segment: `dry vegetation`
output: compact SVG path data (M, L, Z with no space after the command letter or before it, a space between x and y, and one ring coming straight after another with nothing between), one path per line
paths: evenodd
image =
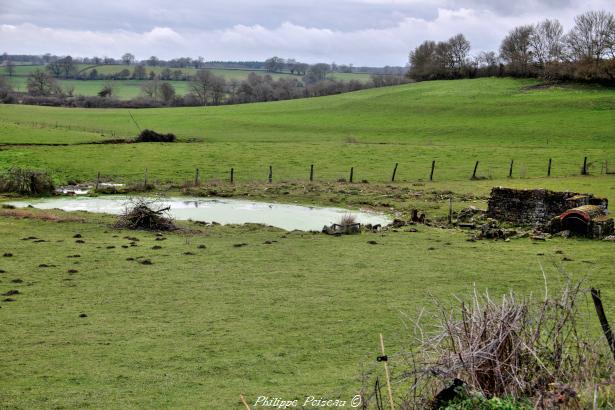
M172 231L178 229L168 212L171 207L164 207L160 199L134 198L128 204L124 212L118 219L115 225L118 228L122 228L134 230L163 231Z
M480 295L476 291L469 302L458 299L457 307L448 307L437 300L431 327L423 325L425 311L414 323L414 338L412 350L401 354L401 359L406 363L398 382L407 387L400 407L405 409L442 408L433 404L440 390L454 380L465 387L458 389L457 400L466 400L470 397L493 398L504 398L523 408L525 402L538 409L584 408L590 403L600 405L594 408L610 408L615 405L612 386L615 363L607 344L602 336L590 332L590 324L599 320L581 312L588 312L589 292L580 283L568 283L560 293L550 296L548 287L542 299L520 298L512 292L495 301L488 293Z

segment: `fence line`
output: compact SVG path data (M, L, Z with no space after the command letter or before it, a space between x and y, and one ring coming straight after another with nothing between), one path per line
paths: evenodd
M311 164L305 168L305 179L300 177L283 176L276 180L273 173L273 163L263 170L263 182L300 181L345 182L366 181L356 171L361 169L351 165L347 179L343 177L343 172L337 171L328 171L329 175L338 172L338 177L329 178L325 177L315 178L317 168L315 164ZM208 182L227 182L236 183L239 169L230 166L226 172L220 172L219 168L208 170L202 167L195 167L193 177L187 175L182 184L197 186ZM399 180L398 176L404 171L399 162L395 163L390 179L377 180L372 182L390 183L401 182L417 182L424 181L424 178ZM446 178L438 179L436 172L436 162L434 159L429 170L429 181L457 181L466 179L461 173L459 178ZM481 161L475 161L473 168L468 167L468 180L475 180L494 179L490 177L481 177L479 173ZM560 175L565 178L577 175L591 175L588 157L584 157L578 173ZM143 172L141 181L144 187L155 181L155 176L146 167ZM554 166L554 161L550 157L546 163L546 172L542 175L534 175L533 178L551 177ZM609 169L608 161L601 161L601 167L599 174L596 172L592 175L615 175ZM513 158L508 165L508 171L507 175L509 179L515 178L514 171L516 162ZM136 173L131 175L118 176L118 179L126 182L138 180ZM95 175L96 186L100 186L102 173L98 171ZM241 179L246 182L255 182L260 178ZM525 179L532 178L527 176L521 176L517 179ZM168 178L158 182L171 182ZM276 175L285 175L281 171ZM106 179L113 179L110 174ZM440 170L447 168L439 166ZM255 175L251 172L246 175Z

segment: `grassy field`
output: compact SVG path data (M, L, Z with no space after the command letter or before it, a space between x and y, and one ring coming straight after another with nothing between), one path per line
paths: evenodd
M562 268L577 278L588 277L593 285L603 288L606 300L615 300L611 285L612 243L554 240L542 244L528 241L467 243L465 233L421 227L417 233L366 234L342 238L250 228L217 227L186 235L170 234L161 243L151 234L118 231L109 227L111 219L86 216L85 222L51 222L0 216L1 253L11 252L13 256L0 259L0 291L20 290L14 302L0 302L0 349L4 369L0 376L0 401L8 408L74 407L109 408L241 408L238 398L242 392L252 401L259 395L292 399L311 395L349 400L359 391L361 368L375 370L379 331L383 333L391 353L410 343L403 322L428 304L431 296L469 295L474 283L496 295L511 288L525 294L542 292L543 281L540 266L544 266L552 289L560 285ZM124 236L138 237L137 246L121 247L132 242ZM152 266L126 259L150 258ZM85 243L76 243L75 233L81 234ZM32 235L45 241L21 240ZM393 362L396 377L402 371ZM235 243L249 244L237 249ZM611 302L608 314L615 313Z
M292 75L288 73L268 73L263 70L217 69L209 69L213 74L223 77L228 81L235 80L241 81L246 79L250 73L254 72L260 75L271 75L274 79L281 78L296 78L300 80L302 76ZM99 80L65 80L59 79L57 83L65 89L69 87L74 88L75 95L83 95L87 96L96 95L107 81ZM141 80L111 80L115 88L116 96L121 99L131 99L137 97L141 94L141 87L145 81ZM16 91L26 92L27 77L32 71L45 67L29 65L16 65L14 76L8 77L10 82ZM80 72L88 73L94 68L101 74L113 74L126 69L132 72L134 66L118 65L105 65L95 66L82 64L77 66ZM363 73L333 73L329 75L335 79L344 81L355 80L364 82L370 80L370 75ZM185 95L189 90L189 84L185 81L169 81L176 89L177 95ZM151 70L158 74L165 68L146 66L148 76ZM196 69L192 68L182 68L181 70L184 74L195 75Z
M398 180L413 181L428 178L432 160L436 161L435 180L464 180L471 177L475 161L479 161L478 176L499 179L508 176L510 160L515 160L513 176L517 178L546 177L549 157L553 159L552 176L579 175L584 156L588 157L592 174L604 173L604 160L615 164L615 148L612 125L615 120L615 90L604 88L562 88L527 90L533 81L481 79L450 82L433 82L370 90L328 97L270 103L200 108L147 109L130 111L141 127L174 133L184 140L193 139L199 142L168 144L83 145L66 147L13 147L0 151L0 167L33 165L51 171L60 181L69 178L90 179L99 171L111 179L134 180L147 168L154 179L167 182L190 177L197 166L208 179L225 179L231 167L235 168L237 179L250 180L266 178L268 165L274 165L274 179L305 179L314 163L316 179L333 180L348 177L350 167L355 167L355 179L386 182L395 163L399 163ZM0 144L50 144L99 141L103 139L134 136L138 131L125 109L75 109L5 105L0 107ZM122 162L121 168L109 160L110 156Z
M260 395L303 400L304 395L349 400L362 388L361 373L382 368L374 359L379 354L378 333L383 332L389 355L411 346L406 321L430 303L431 295L451 300L452 294L467 298L475 285L495 297L511 289L525 295L543 293L543 267L551 290L558 288L567 274L602 289L609 318L615 316L615 290L612 285L613 244L609 242L556 238L543 242L526 239L468 242L466 232L417 225L418 232L394 231L337 237L246 226L201 226L185 222L186 232L167 234L162 242L153 234L116 230L110 216L52 212L0 210L0 254L11 253L13 257L0 257L0 294L18 290L11 303L0 298L0 356L4 358L0 381L0 403L7 408L170 408L241 409L240 392L252 402ZM193 192L279 201L406 212L415 207L432 217L444 217L451 194L455 210L471 205L483 207L490 188L497 185L591 192L615 202L615 178L601 174L604 160L615 162L615 89L596 87L531 88L533 80L483 79L424 83L304 100L222 107L131 110L140 126L178 134L180 142L169 144L88 144L111 138L135 136L136 129L126 110L96 110L0 105L0 168L33 167L50 171L58 183L73 180L92 181L99 170L105 179L128 182L141 180L145 167L152 182L178 184L192 179L197 166L207 184ZM349 167L354 166L356 184L326 182L348 177ZM584 155L589 157L591 176L579 176ZM406 369L394 357L391 362L395 379ZM234 166L238 182L233 186L222 182ZM482 180L469 180L477 159ZM396 184L388 183L394 163L399 163ZM315 166L316 184L306 184L312 162ZM431 160L437 160L434 182L428 182ZM273 165L274 184L265 184L269 164ZM553 176L545 177L548 158L553 158ZM599 337L598 323L593 315L589 324ZM507 178L511 158L515 160L513 178ZM151 266L138 263L150 258Z

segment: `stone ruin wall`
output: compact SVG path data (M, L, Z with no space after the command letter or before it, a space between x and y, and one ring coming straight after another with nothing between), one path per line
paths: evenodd
M525 190L497 187L492 189L491 195L488 204L487 216L496 220L509 222L521 225L544 226L553 218L572 208L584 205L597 205L607 209L608 203L606 199L596 198L591 195L583 195L571 192L558 192L541 189L531 190Z

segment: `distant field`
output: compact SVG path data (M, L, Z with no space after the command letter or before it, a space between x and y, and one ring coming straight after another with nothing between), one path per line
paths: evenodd
M60 86L65 90L69 87L74 87L74 95L92 96L97 94L107 82L103 80L90 80L86 81L78 80L57 80ZM120 99L133 99L143 94L141 88L145 81L138 80L118 80L109 82L114 86L114 95ZM10 81L16 91L27 92L27 77L10 77ZM185 95L188 91L189 87L189 83L185 81L168 81L175 87L177 95Z
M286 73L269 73L263 70L217 69L207 69L214 74L223 77L228 81L233 80L245 80L250 73L254 72L259 75L271 75L274 79L281 78L296 78L300 80L303 77ZM94 95L101 90L104 81L100 80L85 81L77 80L57 80L62 87L70 86L74 87L76 95ZM115 86L118 98L129 99L140 95L140 87L146 81L138 80L119 80L111 82ZM8 78L17 91L26 91L27 76L36 69L43 68L45 66L21 65L15 65L15 76ZM80 64L78 70L87 73L95 68L99 74L113 74L127 68L132 74L134 66L118 65L102 65L96 66ZM331 73L330 77L340 80L348 81L353 80L364 82L370 80L370 75L363 73ZM175 87L178 95L185 95L188 91L188 83L184 81L170 81ZM145 71L149 74L151 70L158 74L165 68L148 66ZM196 68L179 68L185 74L195 75ZM0 74L4 75L4 69L0 67Z
M229 106L131 110L140 127L175 133L182 139L197 139L197 143L158 144L20 148L16 147L0 151L0 167L34 164L52 171L59 178L90 178L98 171L117 179L137 179L145 167L159 180L173 180L191 175L195 167L201 168L207 178L225 179L230 167L235 167L236 177L244 180L265 178L268 165L273 165L276 179L305 179L311 163L315 165L317 178L332 180L348 177L349 167L355 167L355 180L387 181L395 163L399 163L398 180L414 181L428 178L432 160L436 161L435 180L464 180L471 176L475 161L480 161L477 175L486 178L502 178L508 175L510 161L515 160L513 175L516 179L546 176L548 159L553 158L552 176L579 175L584 156L589 156L590 172L600 174L606 160L615 168L615 141L613 137L615 118L615 90L607 88L570 87L527 90L535 81L502 79L481 79L423 83L369 90L328 97L268 103ZM69 143L133 136L138 132L126 109L77 109L5 105L0 107L0 143ZM122 166L107 161L112 155Z

